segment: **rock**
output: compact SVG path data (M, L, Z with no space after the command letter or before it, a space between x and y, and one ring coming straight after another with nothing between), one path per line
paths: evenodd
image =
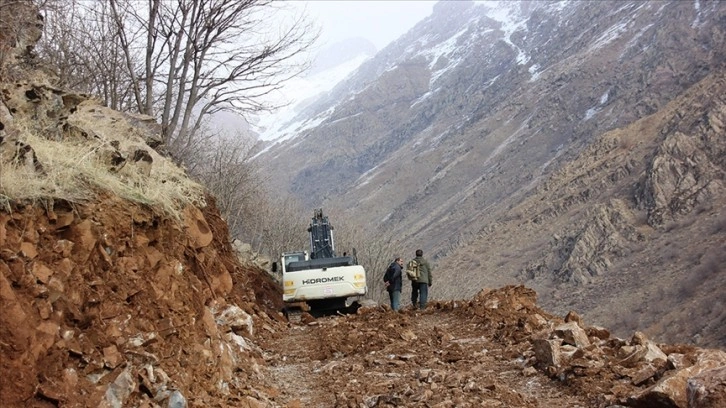
M168 401L167 408L187 408L187 403L186 399L180 391L176 390L171 393Z
M646 336L642 332L638 331L636 331L631 339L631 344L638 345L646 345L646 344L648 340Z
M632 378L632 383L637 386L639 386L644 383L655 375L658 371L651 365L647 365L640 369Z
M705 137L695 137L679 131L675 131L668 134L659 147L646 173L645 188L643 192L643 200L648 210L648 224L659 226L681 214L690 213L700 203L706 202L718 194L723 188L719 179L717 167L715 165L718 160L717 156L711 156L710 151L719 151L705 146ZM707 133L704 128L699 133Z
M254 329L253 320L251 316L245 312L239 307L235 305L230 305L217 315L215 319L218 325L230 327L233 331L237 332L244 331L250 336L254 335Z
M190 246L196 249L203 248L209 245L212 241L213 235L208 224L200 210L197 207L187 206L184 211L185 230L190 242Z
M650 363L654 363L659 366L664 365L667 361L667 357L656 344L644 337L639 337L639 339L635 341L636 344L632 346L622 346L618 352L618 356L623 359L617 363L624 367L635 367L639 362L644 361Z
M646 349L646 353L643 358L645 361L650 362L660 361L665 362L667 361L667 355L653 342L648 340L645 345Z
M522 370L522 374L527 377L535 375L537 372L537 370L533 367L529 366L531 367L527 367Z
M688 408L715 408L726 407L726 365L722 367L706 370L688 379L686 392Z
M590 343L586 333L575 321L567 323L555 327L555 334L563 339L563 342L580 348L587 347Z
M131 373L131 366L129 366L117 376L115 380L108 386L101 407L120 408L126 405L125 402L136 387L136 384Z
M581 326L582 326L582 320L580 316L574 311L569 311L565 317L565 322L567 323L572 322L576 323Z
M404 340L409 342L417 339L417 337L412 330L406 330L400 334L400 337Z
M70 240L74 243L73 248L73 255L78 257L81 261L86 261L91 254L97 242L96 236L93 230L93 224L89 218L76 224L70 226L70 232L71 236Z
M250 351L251 348L247 340L243 337L238 335L233 332L225 333L225 338L228 342L228 344L235 344L239 347L239 351Z
M20 253L25 257L29 259L34 259L37 255L37 249L35 245L29 242L23 242L20 247Z
M537 363L540 367L547 367L551 366L555 367L559 367L561 363L560 341L556 340L540 339L535 339L533 344L534 348L535 356Z
M51 276L53 275L53 271L41 262L37 261L32 264L32 270L31 268L33 274L39 282L46 284L49 282Z
M605 328L598 326L591 326L585 329L588 336L589 337L595 337L601 340L608 340L610 337L610 331Z
M123 361L123 357L114 344L103 349L104 362L107 367L112 369L116 367Z
M676 353L672 353L668 355L667 361L671 368L674 369L681 369L687 366L686 360L686 356L684 354Z
M241 408L263 408L268 406L267 404L257 399L250 396L245 396L240 402L237 406Z
M696 357L696 361L692 366L684 368L668 374L655 384L642 392L632 397L629 401L636 406L642 406L675 407L684 408L688 406L687 397L686 393L688 380L710 370L717 368L722 368L726 363L726 353L719 350L706 350L699 351ZM703 395L709 392L709 390L697 391L699 383L704 384L706 383L702 380L694 382L693 394ZM704 378L708 377L707 373Z
M44 167L37 157L35 151L32 146L14 137L7 137L0 139L0 161L13 164L22 171L29 174L33 173L44 174Z

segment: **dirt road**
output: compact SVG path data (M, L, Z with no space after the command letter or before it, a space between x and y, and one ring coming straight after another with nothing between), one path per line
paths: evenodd
M530 344L508 333L512 326L521 325L522 335L531 329L517 315L499 316L489 313L478 316L471 304L437 304L423 312L406 311L397 313L380 308L363 310L357 315L320 318L308 324L291 326L289 330L264 339L261 345L266 351L267 375L280 389L276 402L285 407L386 407L390 406L431 407L588 407L605 404L604 395L592 395L591 390L571 387L535 369Z

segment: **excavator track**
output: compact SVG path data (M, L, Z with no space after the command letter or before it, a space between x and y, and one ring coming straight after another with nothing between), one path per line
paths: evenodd
M297 309L299 310L294 310L287 313L287 318L289 323L294 324L300 324L302 320L302 310Z
M284 315L287 319L289 323L294 324L301 324L302 319L302 315L306 308L302 305L295 305L293 306L286 306L283 310Z

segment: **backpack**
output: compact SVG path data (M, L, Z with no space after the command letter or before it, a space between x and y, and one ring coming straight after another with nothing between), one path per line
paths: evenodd
M420 276L419 267L419 266L416 260L410 260L407 265L406 268L405 273L409 280L414 281L418 280Z

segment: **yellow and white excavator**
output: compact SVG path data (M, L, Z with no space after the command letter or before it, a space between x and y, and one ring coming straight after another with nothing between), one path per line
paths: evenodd
M300 251L286 252L282 254L279 263L273 261L272 268L273 273L281 273L281 280L285 305L283 312L290 321L297 321L302 311L306 311L315 316L333 313L354 313L360 306L360 302L367 292L366 273L363 267L357 263L355 249L352 256L336 256L334 243L333 228L328 221L328 217L323 215L322 209L316 209L308 230L310 237L310 251Z

